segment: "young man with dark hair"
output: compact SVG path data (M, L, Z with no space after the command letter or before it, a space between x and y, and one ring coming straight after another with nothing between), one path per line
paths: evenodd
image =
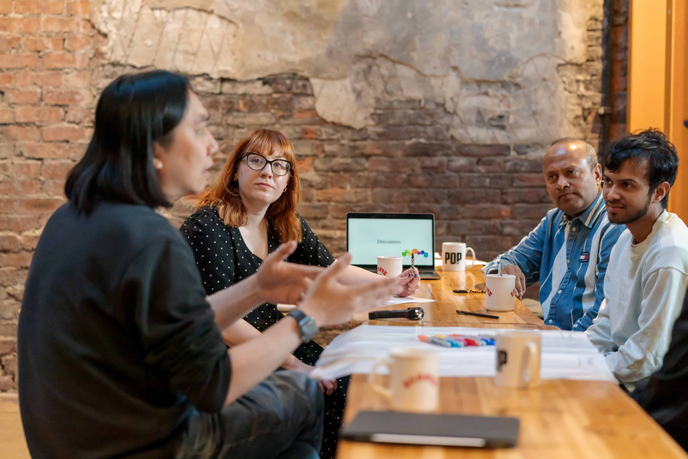
M484 269L485 273L495 272L502 265L502 273L516 275L516 289L520 298L527 286L540 281L540 297L545 323L565 330L584 331L592 324L604 297L603 286L611 249L625 228L610 223L600 189L602 170L594 148L584 141L566 137L556 140L549 147L543 160L543 172L547 190L556 208L549 211L536 228L517 245L494 260Z
M680 312L688 283L688 229L678 216L666 211L669 192L677 176L678 158L675 147L658 130L647 130L638 134L630 135L610 145L602 160L604 166L603 189L609 220L614 223L625 224L628 229L620 237L611 254L604 288L605 302L601 307L597 318L587 332L591 341L605 356L607 364L621 383L628 384L642 381L660 368L671 338L671 329Z

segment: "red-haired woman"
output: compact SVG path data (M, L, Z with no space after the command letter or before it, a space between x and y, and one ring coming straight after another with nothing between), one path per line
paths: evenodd
M221 290L255 273L265 258L281 244L295 239L299 245L287 261L328 267L336 260L295 210L302 194L293 147L284 135L274 130L259 129L244 137L234 149L216 180L201 196L197 204L197 211L182 224L181 231L192 247L207 294ZM344 404L348 377L335 381L321 381L326 397L325 435L320 457L333 457ZM252 339L283 317L274 304L264 304L223 332L223 338L231 346ZM281 367L309 374L323 349L318 344L311 342L300 346ZM353 285L370 280L375 274L349 265L343 275L344 281ZM418 290L420 283L419 273L408 270L401 274L409 279L403 295L410 295Z

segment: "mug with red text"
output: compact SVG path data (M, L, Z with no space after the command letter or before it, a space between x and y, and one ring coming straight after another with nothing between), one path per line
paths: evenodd
M434 351L430 350L407 348L398 348L390 350L390 358L379 359L374 365L368 376L368 382L373 390L387 398L393 410L412 412L432 412L438 408L439 393L438 354ZM390 372L389 381L389 389L373 382L378 368L383 365L389 368Z
M485 276L486 284L486 309L493 311L513 311L515 308L515 298L516 300L515 282L516 276L509 274L497 275L499 274L490 274Z
M377 268L377 274L387 277L398 277L402 273L403 269L403 261L402 257L398 256L378 256L377 259L378 263Z

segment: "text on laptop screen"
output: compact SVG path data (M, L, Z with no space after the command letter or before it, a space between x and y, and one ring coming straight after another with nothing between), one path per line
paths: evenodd
M404 265L411 265L411 253L415 253L415 266L433 267L433 232L431 219L388 219L366 218L362 219L350 218L348 222L348 250L352 255L352 265L377 265L377 256L402 256Z

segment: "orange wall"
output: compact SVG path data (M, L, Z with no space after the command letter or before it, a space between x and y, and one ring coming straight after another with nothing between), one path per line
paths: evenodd
M684 221L688 222L688 129L682 123L688 116L688 0L631 0L629 43L628 130L632 132L653 127L664 131L677 148L680 160L679 173L672 190L669 205L669 210L678 214Z
M629 61L628 126L630 133L651 127L665 130L665 124L666 76L665 70L667 66L667 1L673 0L631 0L629 35Z
M668 123L667 130L669 137L676 147L679 154L680 162L679 173L673 188L670 200L670 210L678 214L684 221L688 222L688 128L684 124L684 120L688 120L688 0L674 0L671 12L671 79Z

